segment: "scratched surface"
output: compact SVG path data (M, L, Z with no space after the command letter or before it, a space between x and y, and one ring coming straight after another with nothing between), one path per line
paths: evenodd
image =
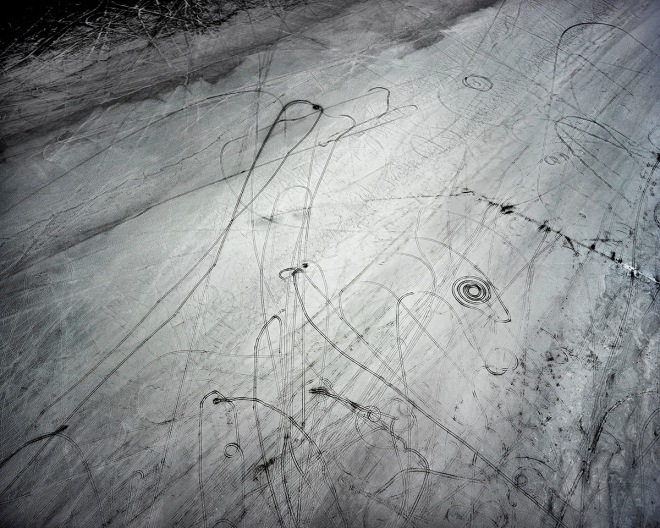
M659 281L660 231L658 96L660 4L652 1L460 2L364 0L327 4L315 1L249 8L212 31L175 31L161 37L135 35L114 48L89 44L8 64L1 83L3 152L0 167L0 333L2 401L0 419L0 525L10 527L505 527L651 527L660 525Z

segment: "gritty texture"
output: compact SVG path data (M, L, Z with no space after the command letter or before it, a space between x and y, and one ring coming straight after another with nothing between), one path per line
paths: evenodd
M34 52L35 39L5 51L0 89L0 384L0 525L10 527L357 527L652 527L660 525L659 287L660 283L660 137L658 96L660 3L651 1L554 1L310 0L248 3L212 23L162 25L145 14L145 31L126 19L119 37L77 27ZM90 27L107 27L107 15L89 19Z

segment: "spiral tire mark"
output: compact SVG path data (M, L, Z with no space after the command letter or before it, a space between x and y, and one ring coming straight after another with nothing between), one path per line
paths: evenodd
M471 74L472 75L465 76L462 80L463 85L468 88L483 92L486 92L492 89L494 83L488 78L483 76Z
M481 304L486 303L491 299L491 287L484 279L474 276L468 276L457 279L452 286L452 293L455 299L462 305L466 307L474 307Z

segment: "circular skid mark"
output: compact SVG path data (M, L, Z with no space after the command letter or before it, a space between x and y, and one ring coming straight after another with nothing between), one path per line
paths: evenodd
M376 423L378 423L381 419L381 414L380 410L376 407L371 406L365 409L365 418L371 422Z
M491 297L491 286L484 280L478 277L472 276L469 276L460 278L454 282L452 289L452 294L457 301L464 306L471 307L485 303L489 301Z
M508 372L513 371L518 367L518 359L512 351L505 348L498 347L491 350L487 355L485 367L489 373L496 376L500 376Z
M232 442L227 444L226 445L224 449L224 454L226 458L232 458L237 455L241 453L241 449L239 445L236 443Z
M517 487L523 487L527 485L529 480L527 476L524 471L520 471L515 475L514 479L514 483L515 483Z
M513 473L513 481L516 487L520 489L524 489L528 492L538 497L543 497L547 492L547 479L542 471L540 471L535 465L544 464L541 460L530 458L524 466L519 466Z
M467 87L478 91L485 92L491 90L493 86L493 82L488 78L483 76L471 74L472 75L465 76L462 80L463 85Z
M498 77L496 83L486 77L474 75L466 75L460 72L448 72L447 76L438 78L433 85L437 88L436 96L440 105L447 110L457 116L469 126L467 122L491 125L499 127L499 132L491 130L487 131L491 141L503 135L509 134L509 130L514 124L522 119L529 119L530 110L527 106L523 109L513 94L519 93L519 87L521 80L515 76L508 76Z
M558 153L560 154L555 154L549 155L544 158L544 162L549 165L555 165L563 163L569 159L567 155L564 153Z
M359 409L355 414L355 419L354 423L355 429L360 438L368 445L375 448L384 449L389 449L393 448L392 439L388 432L384 434L383 424L380 422L381 414L379 409L375 407L367 407L369 408Z

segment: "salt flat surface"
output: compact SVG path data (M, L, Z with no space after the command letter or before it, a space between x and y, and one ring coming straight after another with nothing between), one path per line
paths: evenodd
M637 527L660 525L659 309L660 237L658 92L660 4L652 1L458 2L365 0L250 10L207 34L180 33L153 41L137 38L116 49L56 53L12 66L1 81L3 158L0 168L0 313L2 404L0 418L0 520L1 526L226 527Z

